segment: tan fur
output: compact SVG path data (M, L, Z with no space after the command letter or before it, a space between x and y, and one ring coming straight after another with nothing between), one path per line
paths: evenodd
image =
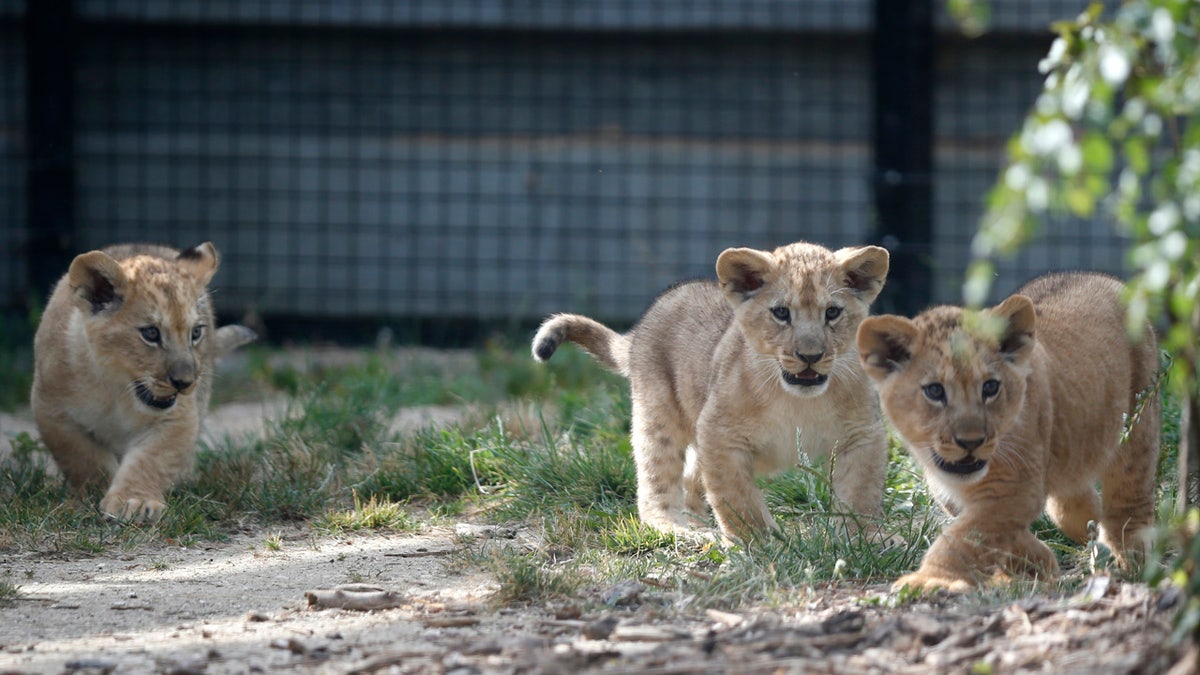
M1088 520L1099 523L1101 539L1123 563L1143 552L1154 515L1155 482L1159 444L1159 404L1155 395L1146 396L1126 443L1119 443L1125 417L1135 411L1139 394L1151 391L1159 365L1156 339L1149 326L1135 343L1126 334L1121 281L1096 273L1051 274L1034 280L996 307L974 315L954 307L936 307L911 320L894 316L871 317L860 325L857 341L865 371L876 381L885 413L922 467L931 492L955 519L926 553L919 570L898 580L895 587L967 589L994 575L1025 571L1048 579L1058 573L1056 557L1029 531L1032 522L1044 509L1064 532L1077 541L1086 541ZM1103 506L1093 486L1102 485Z
M217 357L255 338L250 330L234 325L217 329L206 285L218 268L218 253L210 242L182 252L161 245L124 245L78 255L51 295L35 336L35 371L30 403L42 438L70 485L81 495L94 486L103 487L112 479L100 504L103 513L118 519L155 519L165 510L165 494L191 466L200 424L211 393L213 365Z
M833 485L836 496L856 514L879 514L888 455L876 396L860 367L854 343L855 330L882 287L888 268L888 252L878 247L848 248L834 252L802 241L768 252L742 248L725 250L715 264L719 282L692 282L679 285L660 295L630 333L622 335L589 318L571 314L555 315L543 324L533 341L534 358L547 360L564 340L576 342L609 368L630 378L633 405L632 442L637 469L640 519L664 531L689 534L710 505L723 535L745 539L775 525L754 478L798 463L797 434L803 452L814 459L835 455ZM827 321L826 311L840 307L841 315ZM789 315L785 321L772 314L785 307Z

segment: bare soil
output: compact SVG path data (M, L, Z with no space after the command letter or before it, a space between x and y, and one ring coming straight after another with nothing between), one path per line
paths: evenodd
M966 672L1193 673L1198 666L1195 646L1171 646L1170 622L1180 598L1101 576L1077 595L985 602L976 597L941 597L900 607L888 607L886 587L847 583L812 589L802 603L784 608L741 608L732 612L692 610L676 590L633 578L615 587L587 589L579 598L549 606L501 606L493 601L497 583L471 563L464 548L524 545L538 533L464 523L414 534L319 535L306 527L245 529L226 542L187 547L156 545L86 557L56 558L38 552L0 557L0 576L21 587L17 601L0 609L0 673L517 673L603 672L670 673L744 672L889 673ZM277 414L281 406L243 403L217 407L207 430L214 436L260 433L264 415ZM408 410L401 427L451 421L451 409ZM26 415L0 416L0 457L6 453L8 434L33 429ZM365 610L338 608L339 596L347 604L361 600L382 608Z

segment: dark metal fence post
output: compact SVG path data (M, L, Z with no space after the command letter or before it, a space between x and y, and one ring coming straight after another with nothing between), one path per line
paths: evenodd
M892 255L888 282L878 307L883 310L912 314L924 308L932 299L931 243L932 239L933 99L934 36L932 0L874 0L874 188L876 241L889 248Z
M29 233L28 262L30 290L36 298L48 292L55 280L65 272L73 246L75 219L75 155L74 150L76 29L73 0L27 0L25 14L27 155L28 223Z

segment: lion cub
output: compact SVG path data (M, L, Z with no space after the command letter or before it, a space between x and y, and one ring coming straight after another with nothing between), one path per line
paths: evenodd
M622 335L587 317L569 314L551 316L532 340L535 359L548 360L563 341L576 342L608 368L630 378L632 397L632 443L637 470L639 515L644 522L661 530L687 534L706 516L705 496L725 539L746 538L775 526L754 477L796 465L799 450L814 458L836 454L833 479L834 495L857 514L879 514L887 460L886 438L875 395L861 369L854 343L855 330L883 285L890 261L886 250L871 246L833 251L801 241L768 252L744 248L726 249L715 262L719 284L704 280L677 285L660 296L630 332Z
M859 328L857 342L865 371L875 380L886 413L923 469L930 491L955 519L928 550L918 571L898 579L894 587L968 589L996 572L1030 572L1048 578L1058 573L1056 557L1030 531L1031 522L1045 509L1060 529L1077 541L1087 541L1089 519L1099 523L1100 538L1122 562L1143 551L1155 510L1155 486L1159 441L1159 402L1150 392L1159 367L1159 351L1149 325L1135 343L1126 334L1121 281L1095 273L1067 273L1038 277L996 307L974 315L954 307L934 307L911 320L896 316L868 317ZM1133 420L1127 441L1121 442L1125 417ZM1103 505L1093 486L1102 484Z
M156 519L165 510L165 494L190 466L202 417L207 409L216 358L255 338L253 332L237 324L216 329L207 285L218 268L218 253L210 242L182 251L155 245L122 245L79 255L53 290L35 335L35 368L31 402L39 433L71 487L82 495L93 485L102 486L111 476L111 482L99 506L106 515L123 520Z

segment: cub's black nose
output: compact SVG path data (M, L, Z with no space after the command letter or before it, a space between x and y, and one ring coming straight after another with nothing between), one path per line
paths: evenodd
M983 437L968 439L956 437L954 439L955 444L967 452L971 452L973 451L982 445L985 439Z
M810 365L817 363L823 358L824 354L822 351L821 353L811 354L805 354L797 353L796 356L802 361Z
M190 379L182 379L174 377L169 377L169 380L172 386L178 391L183 391L194 385L194 380Z

